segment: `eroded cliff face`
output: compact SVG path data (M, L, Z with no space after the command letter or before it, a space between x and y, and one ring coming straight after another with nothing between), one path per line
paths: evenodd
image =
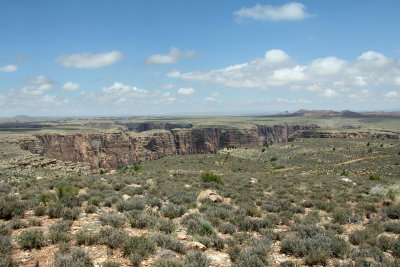
M138 133L125 131L116 132L84 134L80 133L70 134L56 134L52 133L38 134L33 138L21 141L19 144L21 148L58 160L89 163L92 169L102 168L109 169L126 166L145 160L153 160L161 157L175 155L195 154L216 153L219 149L231 146L260 146L267 144L285 142L295 133L300 130L311 130L319 128L315 125L276 125L272 126L260 125L254 125L242 128L222 127L203 127L179 129L147 131Z

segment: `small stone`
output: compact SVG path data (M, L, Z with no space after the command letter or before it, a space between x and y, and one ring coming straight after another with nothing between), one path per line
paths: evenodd
M205 251L207 248L206 246L198 242L191 242L186 245L186 249L185 249L186 251L197 250Z
M122 197L124 201L125 201L131 198L129 195L125 194L122 196Z
M258 182L259 181L255 178L250 178L250 182L253 184L257 184Z

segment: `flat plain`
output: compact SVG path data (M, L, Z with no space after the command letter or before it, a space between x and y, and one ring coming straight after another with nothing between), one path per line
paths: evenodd
M400 266L400 139L366 138L295 138L286 143L279 143L257 147L226 147L213 154L179 155L138 163L113 170L93 170L83 163L64 162L22 150L14 141L39 132L60 132L113 131L121 127L115 121L106 119L56 120L41 119L33 121L27 120L29 127L3 127L0 136L0 240L1 266L251 266ZM228 125L238 127L248 124L316 123L322 130L331 132L342 131L399 132L400 122L399 118L308 118L220 117L211 119L206 117L136 118L131 121L190 123L197 125ZM3 119L2 125L11 122Z

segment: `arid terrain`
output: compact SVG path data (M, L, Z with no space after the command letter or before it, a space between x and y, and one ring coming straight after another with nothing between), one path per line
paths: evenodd
M242 117L157 117L50 119L21 118L0 120L0 266L252 266L400 266L400 119L397 113L365 113L321 111L300 111L272 116Z

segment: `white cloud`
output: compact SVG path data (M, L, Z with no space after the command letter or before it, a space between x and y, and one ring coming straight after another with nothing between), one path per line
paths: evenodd
M216 102L217 100L217 98L215 98L219 96L219 93L217 92L213 92L210 96L205 98L206 101L212 102Z
M339 59L335 57L325 57L327 58L323 58L315 60L310 64L309 68L310 72L316 75L321 76L329 76L338 74L339 72L343 70L346 64L347 63L343 60Z
M165 85L159 86L160 89L165 89L166 90L174 88L176 88L176 85L172 84L169 84Z
M349 95L349 98L356 99L364 99L370 95L369 90L365 89L362 90L356 93L352 94Z
M297 103L304 104L310 104L311 102L310 100L304 99L297 99L299 100L293 99L295 100L282 98L277 98L276 101L280 103L286 103L293 104Z
M266 62L271 63L280 63L288 61L290 58L287 54L287 53L282 50L278 49L274 49L266 51L265 56L265 58Z
M86 68L99 68L111 65L122 59L124 55L121 51L112 51L110 52L94 54L89 53L83 54L63 55L59 57L54 61L65 67Z
M55 82L46 76L44 75L39 75L41 76L33 77L29 77L25 79L26 82L30 84L30 85L25 86L19 91L22 93L29 95L44 95L45 91L52 89L55 83Z
M369 51L352 61L342 59L334 57L327 57L315 59L306 64L299 64L292 60L284 51L277 49L266 51L264 57L255 59L251 61L229 66L224 68L201 71L195 71L184 73L177 70L167 74L168 77L177 78L193 81L199 81L204 84L220 84L229 88L253 88L262 90L279 89L289 89L293 91L297 91L306 90L327 97L331 97L342 96L344 92L355 90L371 89L386 86L396 86L400 85L400 60L389 58L380 53Z
M367 51L357 58L356 64L358 68L362 70L369 71L377 70L385 68L392 64L395 60L388 58L382 54L374 51Z
M148 57L146 59L143 63L143 65L150 65L169 64L173 64L178 62L178 60L185 58L193 58L197 56L197 55L196 51L192 50L185 51L181 52L178 48L173 47L169 50L171 51L167 54L159 54L151 55Z
M325 89L322 94L322 96L330 98L333 98L339 96L339 94L336 90L330 89Z
M197 91L193 88L179 88L178 91L179 94L186 95L191 95L195 93Z
M0 71L5 72L13 72L17 70L18 69L17 65L6 65L8 66L0 67Z
M248 19L266 21L278 21L287 20L292 21L301 20L306 18L311 15L306 12L306 8L303 4L295 2L291 2L280 6L263 5L257 4L256 6L249 8L245 7L233 13L239 21L243 19Z
M70 91L74 91L79 89L80 85L77 83L68 82L64 84L61 88L61 90Z
M29 77L25 79L26 82L32 84L54 84L55 82L46 76L44 75L40 75L36 77Z
M400 96L400 94L394 91L391 91L385 94L386 99L387 98L396 98Z
M134 86L132 86L126 85L120 82L115 82L114 84L109 87L103 87L102 90L103 93L111 98L129 98L133 97L136 98L140 98L148 96L149 92L149 91L144 89L140 89Z

